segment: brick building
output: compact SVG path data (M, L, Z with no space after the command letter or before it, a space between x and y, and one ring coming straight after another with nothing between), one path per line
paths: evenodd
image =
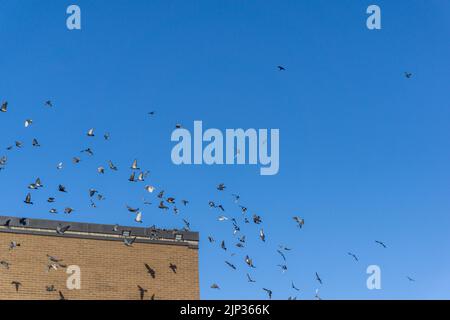
M0 299L74 299L119 299L138 300L142 297L138 285L145 290L143 299L199 299L198 250L198 233L173 230L169 231L155 229L30 219L22 219L15 217L0 217ZM66 283L71 274L67 274L71 266L80 266L80 289L69 290ZM126 245L124 239L130 242L135 241Z

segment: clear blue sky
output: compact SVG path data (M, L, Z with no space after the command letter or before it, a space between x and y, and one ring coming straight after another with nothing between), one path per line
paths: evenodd
M189 199L192 203L177 216L163 213L154 206L143 208L144 223L169 228L182 227L181 218L190 219L192 229L201 232L200 257L201 295L203 299L264 299L263 287L273 289L275 299L285 299L291 295L311 300L317 287L324 299L450 298L450 172L449 3L441 0L389 1L234 1L20 1L4 0L0 2L0 100L9 102L9 113L0 114L0 154L9 156L8 168L0 172L0 214L102 223L136 224L124 205L141 206L143 196L156 203L155 195L146 195L142 185L128 183L129 167L134 157L150 172L149 183L179 199ZM191 129L194 120L201 120L207 128L280 128L280 174L262 177L254 166L173 166L170 157L170 134L178 122ZM262 217L267 243L258 240L258 226L240 224L249 241L245 249L232 249L236 257L207 242L208 234L225 241L230 249L234 243L231 223L215 221L219 213L207 207L209 199L224 204L227 216L241 218L239 209L233 202L230 193L240 193L241 203ZM68 31L65 25L67 5L77 3L82 9L82 31ZM374 2L382 8L382 31L369 31L366 27L366 7ZM366 287L366 267L372 263L382 267L382 290L369 291ZM47 196L58 196L57 209L72 206L76 211L70 216L48 214ZM24 206L27 185L39 176L46 188L33 193L34 207ZM282 243L294 249L288 254L288 271L282 274L276 265L282 262L275 250ZM95 209L90 208L87 192L93 186L108 198ZM120 171L99 176L95 169L111 158ZM257 283L247 284L244 255L250 254L257 268L250 272ZM84 156L76 167L69 162L85 147L93 147L95 157ZM296 214L306 219L305 227L300 231L291 218ZM19 139L26 145L20 150L4 149ZM67 186L69 194L61 197L56 191L59 182ZM93 126L99 136L93 139L86 138L86 131ZM229 188L221 194L214 187L222 181ZM31 141L36 136L43 147L31 149ZM51 98L55 108L47 110L42 103ZM33 118L33 127L24 129L23 120ZM322 287L314 280L316 270L324 280ZM239 269L233 272L223 261L234 262ZM110 142L101 140L102 132L111 132ZM290 289L291 279L302 290L298 293ZM346 252L355 252L361 260L356 263ZM378 247L373 240L383 240L389 248ZM63 171L54 169L59 161L66 163ZM145 113L155 110L157 115L151 120ZM286 72L277 72L276 65L286 66ZM404 77L405 70L413 73L411 80ZM208 288L216 281L222 290ZM409 283L406 275L417 280Z

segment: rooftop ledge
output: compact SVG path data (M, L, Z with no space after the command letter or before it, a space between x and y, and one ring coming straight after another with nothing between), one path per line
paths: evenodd
M136 238L135 243L151 243L183 245L198 248L199 235L198 232L194 232L181 230L169 230L154 228L133 227L102 224L86 223L37 219L32 219L16 217L0 216L0 233L12 233L42 235L72 238L78 238L104 240L121 241L125 238ZM58 234L56 230L58 226L60 227L71 226L64 234Z

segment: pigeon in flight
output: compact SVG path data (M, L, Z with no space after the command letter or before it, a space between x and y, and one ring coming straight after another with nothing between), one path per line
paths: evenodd
M113 163L110 159L108 162L109 166L110 169L114 171L117 171L118 169Z
M173 273L177 273L177 266L175 264L171 263L170 262L169 267L173 272Z
M261 224L262 222L262 220L260 216L255 214L253 216L253 222L256 224Z
M285 71L286 69L286 68L280 65L276 67L279 69L277 70L281 71Z
M315 294L315 298L318 300L322 300L322 299L319 295L319 289L316 289Z
M252 268L255 268L255 265L254 267L253 262L251 258L247 255L246 254L245 260L246 264Z
M146 177L148 173L147 172L143 173L145 172L140 172L138 176L137 181L142 182L144 182Z
M132 213L137 213L139 210L139 208L133 208L127 205L127 207L126 205L128 211Z
M158 208L163 210L167 210L170 208L166 206L165 207L164 201L161 201L158 207Z
M135 159L132 164L131 167L132 170L140 170L140 168L139 168L137 163L137 159Z
M11 284L15 286L16 292L20 291L19 290L19 288L22 284L20 282L16 281L12 281Z
M184 224L185 224L185 230L189 231L190 229L190 222L185 219L182 219Z
M31 195L32 194L28 193L24 201L24 203L29 205L33 205L33 202L31 200Z
M356 261L359 261L358 257L354 254L350 252L348 252L348 255L353 257Z
M4 224L5 227L10 228L11 219L7 219Z
M236 269L235 265L227 261L224 262L231 268L235 270L236 270Z
M218 217L218 221L222 221L221 222L229 220L228 219L228 217L222 215Z
M144 222L142 220L142 213L138 211L136 214L135 221L135 222L140 223Z
M89 155L89 156L93 156L94 154L93 150L91 148L87 148L83 150L82 149L81 153L85 153Z
M280 254L284 261L286 261L286 256L285 255L281 250L277 249L277 252Z
M322 280L317 272L315 273L316 279L320 284L322 284Z
M53 262L58 263L62 262L63 260L47 254L47 259L48 257L49 261Z
M375 240L376 243L380 245L384 248L387 248L386 244L381 241Z
M28 189L32 189L33 190L38 188L35 183L32 183L28 185Z
M56 290L54 285L49 285L51 286L46 286L46 291L49 292L55 292Z
M215 283L214 282L211 286L212 289L220 289L220 287Z
M21 244L16 242L17 241L11 241L9 245L9 250L12 250L16 248L21 246Z
M123 241L124 245L130 247L132 246L136 239L136 237L132 238L124 238Z
M276 265L281 268L282 272L283 273L287 271L288 269L287 265L285 264L281 264L283 265Z
M59 225L56 228L56 230L57 234L62 235L67 231L70 229L70 225L63 226Z
M156 271L152 268L146 263L144 264L147 270L147 271L154 280L156 276Z
M38 177L35 182L36 187L38 188L42 188L44 187L42 183L41 182L40 178Z
M41 146L36 138L35 137L32 141L32 146L35 147L40 147Z
M265 288L262 289L268 294L269 299L272 299L272 294L273 294L272 290Z
M263 229L261 229L259 234L260 236L260 238L264 243L266 239L266 237Z
M0 112L6 113L7 111L8 106L8 102L3 102L0 109Z
M301 229L304 225L305 222L304 219L301 218L297 216L294 216L293 219L297 224L297 226Z
M89 137L94 137L95 136L94 131L94 129L92 128L88 130L87 135Z
M91 197L91 198L97 193L99 192L95 189L91 188L89 191L89 197Z
M149 290L145 289L138 285L138 287L140 294L140 299L143 300L144 300L144 297L145 293L149 292L147 291Z

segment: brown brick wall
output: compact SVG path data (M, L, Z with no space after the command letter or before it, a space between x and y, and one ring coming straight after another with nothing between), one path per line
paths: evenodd
M156 299L199 299L198 258L198 250L180 245L174 245L139 243L134 243L132 247L127 247L120 241L99 240L46 236L25 234L14 234L0 232L0 261L5 260L11 264L9 270L0 265L0 299L59 299L58 292L46 292L46 286L54 285L56 289L61 291L67 299L127 299L136 300L141 299L137 285L149 290L144 299L149 299L154 293ZM46 271L49 261L46 254L62 259L65 265L78 265L81 269L81 290L67 290L66 281L69 276L64 269ZM155 280L147 273L144 263L149 264L156 272ZM9 243L14 240L22 245L9 251ZM17 293L11 281L19 281L22 285ZM169 267L170 262L178 266L176 275Z

